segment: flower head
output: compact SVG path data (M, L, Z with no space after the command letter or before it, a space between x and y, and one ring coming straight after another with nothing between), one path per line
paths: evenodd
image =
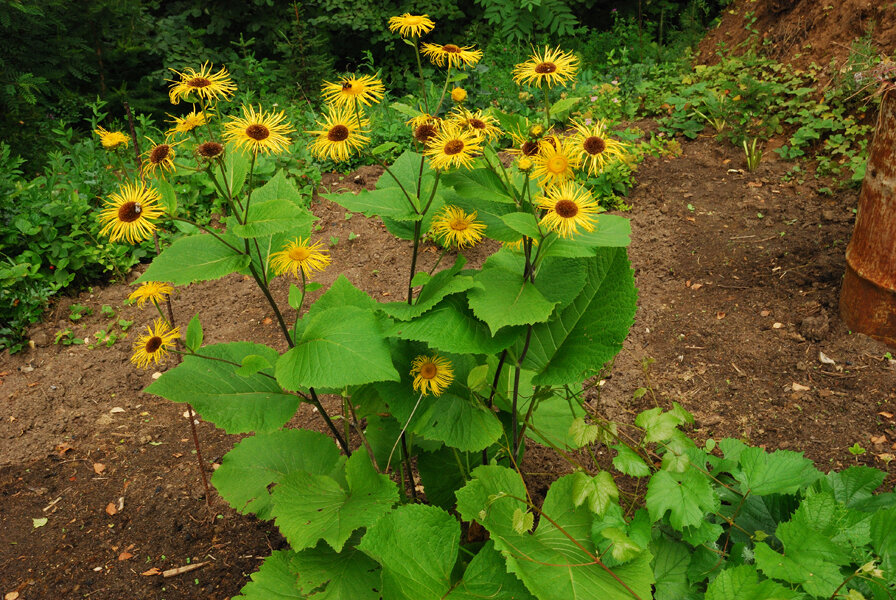
M472 67L480 61L483 55L482 50L477 50L472 46L459 46L452 44L441 45L428 43L424 43L421 50L422 54L428 57L432 63L440 67L446 66L456 68L461 68Z
M169 348L175 345L176 340L180 338L179 328L171 329L163 319L159 318L155 322L153 327L147 326L147 333L138 338L133 347L134 353L129 360L140 368L146 368L153 362L157 364L168 354Z
M528 132L524 133L520 130L510 130L509 134L514 144L506 151L512 155L529 157L530 158L537 156L541 148L541 142L538 135L533 135L532 131L535 127L534 125Z
M593 175L602 172L608 163L621 158L626 155L624 143L606 137L605 123L598 121L591 126L573 121L576 131L571 140L572 147L584 165L587 165L589 174Z
M117 148L122 145L126 147L129 145L129 140L128 136L121 132L115 131L108 131L102 127L98 127L93 132L99 136L102 145L105 149L110 150Z
M497 119L489 115L484 115L481 110L472 113L460 107L451 116L452 120L461 128L473 132L482 139L487 139L490 141L497 140L501 135L501 131Z
M317 123L321 129L307 132L317 136L311 146L311 152L320 158L329 158L335 162L346 161L357 151L369 142L369 138L362 133L362 129L369 124L365 118L360 121L349 108L343 108L331 107L323 123Z
M427 14L421 15L412 15L409 13L405 13L399 16L389 18L389 27L390 31L394 32L398 31L402 37L418 37L429 32L434 28L435 24Z
M412 362L412 368L410 375L414 376L413 389L427 396L430 392L437 397L452 383L454 376L450 361L436 354L430 357L425 355L417 356Z
M175 155L174 146L177 144L160 143L156 144L153 140L147 138L150 144L150 149L142 155L143 163L142 167L144 174L154 174L156 169L160 169L164 177L164 171L174 171L174 159Z
M237 89L235 84L231 81L227 69L223 67L216 72L212 73L213 66L207 62L200 66L199 71L189 68L182 72L171 69L179 78L168 81L172 83L169 90L169 98L172 104L177 104L182 100L190 101L193 95L206 102L214 102L221 98L229 100Z
M546 85L550 88L555 84L564 85L573 79L577 73L579 60L570 52L563 51L558 48L552 49L546 46L543 52L536 51L527 61L516 65L513 71L513 79L520 85L525 84L536 87L542 87Z
M224 145L218 142L212 141L208 141L197 146L194 152L199 159L211 161L224 155L225 149Z
M368 106L380 102L385 94L385 87L381 81L371 75L343 77L337 83L324 82L322 93L325 102L334 106L354 110L356 102Z
M481 152L480 137L471 131L460 129L456 124L446 123L436 136L431 139L424 154L431 157L431 165L433 169L440 170L462 166L466 168L471 168L475 156Z
M149 281L144 283L130 294L129 299L136 302L138 308L142 307L145 302L149 301L156 305L158 305L172 293L174 288L169 283Z
M235 142L240 147L245 147L256 155L260 152L265 153L279 153L285 150L291 143L287 136L291 132L295 131L288 122L284 122L286 118L285 112L265 114L260 107L257 113L251 105L242 107L244 117L232 117L224 126L224 140Z
M602 210L587 189L573 182L568 182L549 190L545 196L539 198L539 208L547 211L542 219L541 224L556 232L563 238L569 237L577 233L579 227L589 232L594 230L594 224L595 216Z
M467 93L465 89L458 87L452 89L450 94L453 101L459 104L464 102L467 98Z
M533 175L541 180L543 186L548 187L562 183L574 177L574 168L578 167L578 160L567 141L554 136L541 142L538 154L532 157L534 162Z
M123 238L130 243L138 243L150 237L156 228L152 220L160 216L165 212L157 204L161 197L158 191L141 183L125 183L117 193L113 193L106 201L99 217L100 222L104 225L100 232L103 236L108 234L113 242Z
M168 115L172 117L171 123L173 123L173 127L165 134L168 138L179 133L188 133L199 127L204 126L208 122L206 113L194 110L182 117Z
M520 171L525 173L530 171L533 167L533 161L527 156L522 155L517 160L517 167Z
M310 278L314 271L322 271L329 265L331 260L328 254L328 250L324 248L320 241L309 245L310 241L302 238L298 238L288 242L282 250L271 254L270 261L271 267L276 275L290 273L297 278L300 269L306 278Z
M469 214L465 213L461 208L455 206L447 205L432 218L431 231L435 237L441 239L445 246L452 246L460 249L474 245L482 239L482 232L487 228L483 223L476 221L477 213L473 212Z

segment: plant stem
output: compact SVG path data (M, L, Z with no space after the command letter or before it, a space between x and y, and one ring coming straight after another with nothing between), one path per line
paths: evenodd
M546 135L550 128L550 104L549 100L548 87L543 88L544 93L545 111L545 131Z
M416 270L421 229L421 221L417 220L414 224L414 233L412 259L408 286L407 301L409 305L413 305L413 287L412 283Z
M426 110L427 114L431 114L428 103L428 98L425 79L423 73L422 65L419 48L419 36L414 36L414 42L415 52L422 92L424 103L424 107Z
M493 405L493 399L497 390L500 376L508 353L507 349L504 349L501 354L496 370L487 402L487 406L490 410ZM482 450L482 464L487 466L488 460L487 449Z
M211 235L223 244L235 252L240 254L244 254L244 251L239 249L225 241L214 229L185 218L171 216L170 219L183 222L193 225Z
M312 387L308 389L311 395L311 403L317 408L319 413L324 419L329 428L336 438L339 444L347 456L351 457L351 451L346 442L322 405L316 393L315 389Z
M402 432L401 439L402 450L404 457L404 463L408 478L408 482L411 490L411 496L415 502L418 500L413 475L412 467L409 454L406 436L406 432Z
M511 450L514 457L518 454L521 443L519 436L518 427L517 407L518 399L520 373L522 364L530 344L533 326L529 324L523 349L516 362L514 377L514 381L511 416L512 418L512 437L513 441Z
M378 464L374 453L361 427L356 415L354 407L350 399L347 399L347 405L352 418L352 425L357 432L368 454L372 464L378 473L382 472Z
M440 109L446 93L448 85L449 85L451 68L450 63L446 73L446 78L445 82L439 101L435 110L435 113L438 113Z

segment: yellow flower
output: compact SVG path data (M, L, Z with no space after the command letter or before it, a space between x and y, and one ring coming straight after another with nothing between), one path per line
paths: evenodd
M571 141L573 150L577 153L578 157L588 168L588 172L592 175L602 172L608 163L626 156L625 147L623 143L606 137L605 132L606 127L603 122L597 121L590 127L582 123L573 121L576 132Z
M450 94L453 101L457 103L463 103L467 98L467 92L463 88L457 87L458 88L453 88Z
M474 50L472 46L459 46L452 44L441 45L428 43L424 43L421 50L422 54L428 57L432 63L440 67L446 66L457 68L461 68L472 67L480 61L483 55L482 50Z
M512 155L529 157L531 158L537 156L541 148L541 143L536 136L531 136L518 131L510 131L509 133L513 141L514 145L507 149L507 152ZM532 127L529 132L531 134Z
M194 110L182 117L170 115L173 120L168 122L175 124L172 128L167 131L166 136L170 137L178 133L188 133L198 128L207 124L207 115L203 112Z
M450 361L436 354L430 357L425 355L417 356L412 362L412 368L410 375L414 376L413 389L427 396L430 392L436 396L440 396L443 390L452 384L454 376Z
M481 152L480 140L477 134L470 131L462 130L454 124L446 123L439 133L431 140L427 149L424 154L431 157L431 165L433 169L439 170L462 166L470 168L476 155Z
M529 157L525 156L520 156L517 160L517 168L522 172L529 172L533 167L533 161Z
M348 160L353 154L369 142L369 138L362 134L362 129L370 123L364 118L360 123L349 108L340 109L332 106L325 118L325 122L317 124L322 129L307 132L317 136L310 148L313 154L321 158L328 158L337 162Z
M100 222L104 225L100 232L103 236L109 234L112 243L122 238L131 243L138 243L150 237L156 228L155 224L151 220L162 215L164 211L157 204L161 197L158 191L141 183L125 183L118 193L113 193L106 201L99 217Z
M298 238L286 243L283 250L271 254L270 261L271 267L276 275L282 275L289 272L295 277L299 277L298 273L300 269L305 277L310 278L314 271L322 271L329 265L331 260L327 251L320 242L309 245L310 240Z
M108 131L102 127L98 127L94 131L100 138L101 144L105 149L110 150L117 148L123 144L126 148L129 144L129 138L124 133L116 131Z
M498 125L498 121L494 117L487 115L483 115L481 110L472 113L461 108L451 115L453 122L463 129L466 129L475 133L481 138L485 138L491 141L498 139L501 135L501 131Z
M138 308L142 307L145 302L149 301L156 305L160 304L172 293L174 288L168 283L150 281L144 283L130 294L129 299L136 302Z
M438 126L442 119L433 116L426 113L421 113L421 114L407 121L405 125L410 125L411 127L416 128L420 126L420 125L429 124Z
M342 77L337 83L324 82L322 92L325 102L340 108L349 108L354 110L356 101L366 106L370 106L382 100L385 93L385 88L382 82L370 75L360 76Z
M568 182L549 190L546 196L539 198L539 208L547 211L542 219L541 224L556 232L563 238L569 237L577 233L579 227L589 232L594 230L594 217L602 210L587 189L573 182Z
M537 87L563 85L574 78L577 72L579 60L570 52L564 52L558 48L554 49L545 46L543 53L537 51L526 61L515 66L513 73L513 79L520 85L525 84Z
M534 164L533 175L541 180L542 186L547 187L562 183L574 177L574 168L578 167L578 160L567 141L554 136L540 143L539 153L533 159Z
M420 15L412 15L409 13L405 13L400 16L391 17L389 20L389 27L390 31L394 32L398 31L402 37L418 37L431 31L435 25L434 21L428 18L428 14Z
M219 97L228 100L232 97L237 88L235 84L231 81L227 70L223 67L216 73L212 73L212 65L207 62L200 66L199 72L189 68L182 72L170 69L178 76L178 80L168 80L171 84L169 91L169 98L172 104L177 104L182 100L190 100L193 94L206 102L215 102Z
M459 249L474 245L482 239L482 233L486 227L483 223L476 221L477 212L466 214L463 210L455 206L447 205L432 218L431 231L436 238L441 238L445 246L453 246Z
M524 238L520 238L519 240L512 242L503 242L502 247L514 252L523 252L524 248L523 246ZM533 238L529 238L533 247L539 245L539 241Z
M139 368L147 367L153 362L157 364L168 354L169 348L175 345L176 340L180 338L179 328L171 329L162 318L155 320L154 327L147 326L147 334L141 336L134 344L134 353L129 360Z
M175 153L174 148L175 144L161 143L157 144L148 138L146 139L150 142L151 148L143 154L143 174L153 174L157 168L161 170L164 177L164 171L175 171L174 161Z
M415 127L413 134L414 139L419 143L426 145L438 135L439 127L434 124L423 124Z
M267 153L278 153L284 151L291 143L287 136L291 132L295 131L288 122L284 122L286 118L285 112L264 114L260 106L257 113L251 105L242 107L244 118L230 117L230 121L224 124L224 140L235 142L240 147L245 147L256 155L260 152Z

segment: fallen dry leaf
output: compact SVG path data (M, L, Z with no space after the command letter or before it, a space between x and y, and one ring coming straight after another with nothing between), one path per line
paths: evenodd
M272 324L272 320L270 317L266 317L262 321L264 325L268 325Z
M767 310L763 310L759 313L762 317L766 317L770 315L771 313L771 311Z
M7 593L4 597L4 600L17 600L19 597L19 592L17 591Z
M762 187L764 183L760 182L748 182L747 185L749 187L756 187L754 188Z
M716 317L719 321L720 320L726 317L726 313L724 312L718 311L720 312L717 312Z
M106 505L105 512L110 516L114 516L118 511L114 503L111 502Z
M886 418L891 419L895 416L891 413L881 411L883 412L879 412L878 414Z
M74 449L71 445L67 443L61 443L56 445L54 449L61 456Z
M141 575L146 576L153 576L161 574L161 572L157 567L153 567L148 570L141 573Z
M887 437L883 434L879 436L870 436L870 441L874 444L876 445L883 444L887 443Z
M133 557L133 554L130 553L126 551L125 551L120 554L119 553L118 560L120 561L124 561L129 559Z
M105 471L106 467L104 464L100 463L93 463L93 469L94 471L97 475L101 474Z
M784 325L783 324L779 322L776 322L771 326L775 329L779 329L784 327Z
M114 414L117 413L121 413L125 412L125 409L121 407L113 407L109 412Z
M703 285L704 284L696 283L691 286L692 291L693 290L699 290Z
M792 390L795 392L809 391L812 388L794 382L793 384L792 382Z

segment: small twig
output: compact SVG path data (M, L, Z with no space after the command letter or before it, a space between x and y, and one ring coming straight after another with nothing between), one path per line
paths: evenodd
M208 564L211 561L205 561L207 562L195 563L186 565L181 567L169 569L162 572L163 578L167 578L187 573L200 568Z

